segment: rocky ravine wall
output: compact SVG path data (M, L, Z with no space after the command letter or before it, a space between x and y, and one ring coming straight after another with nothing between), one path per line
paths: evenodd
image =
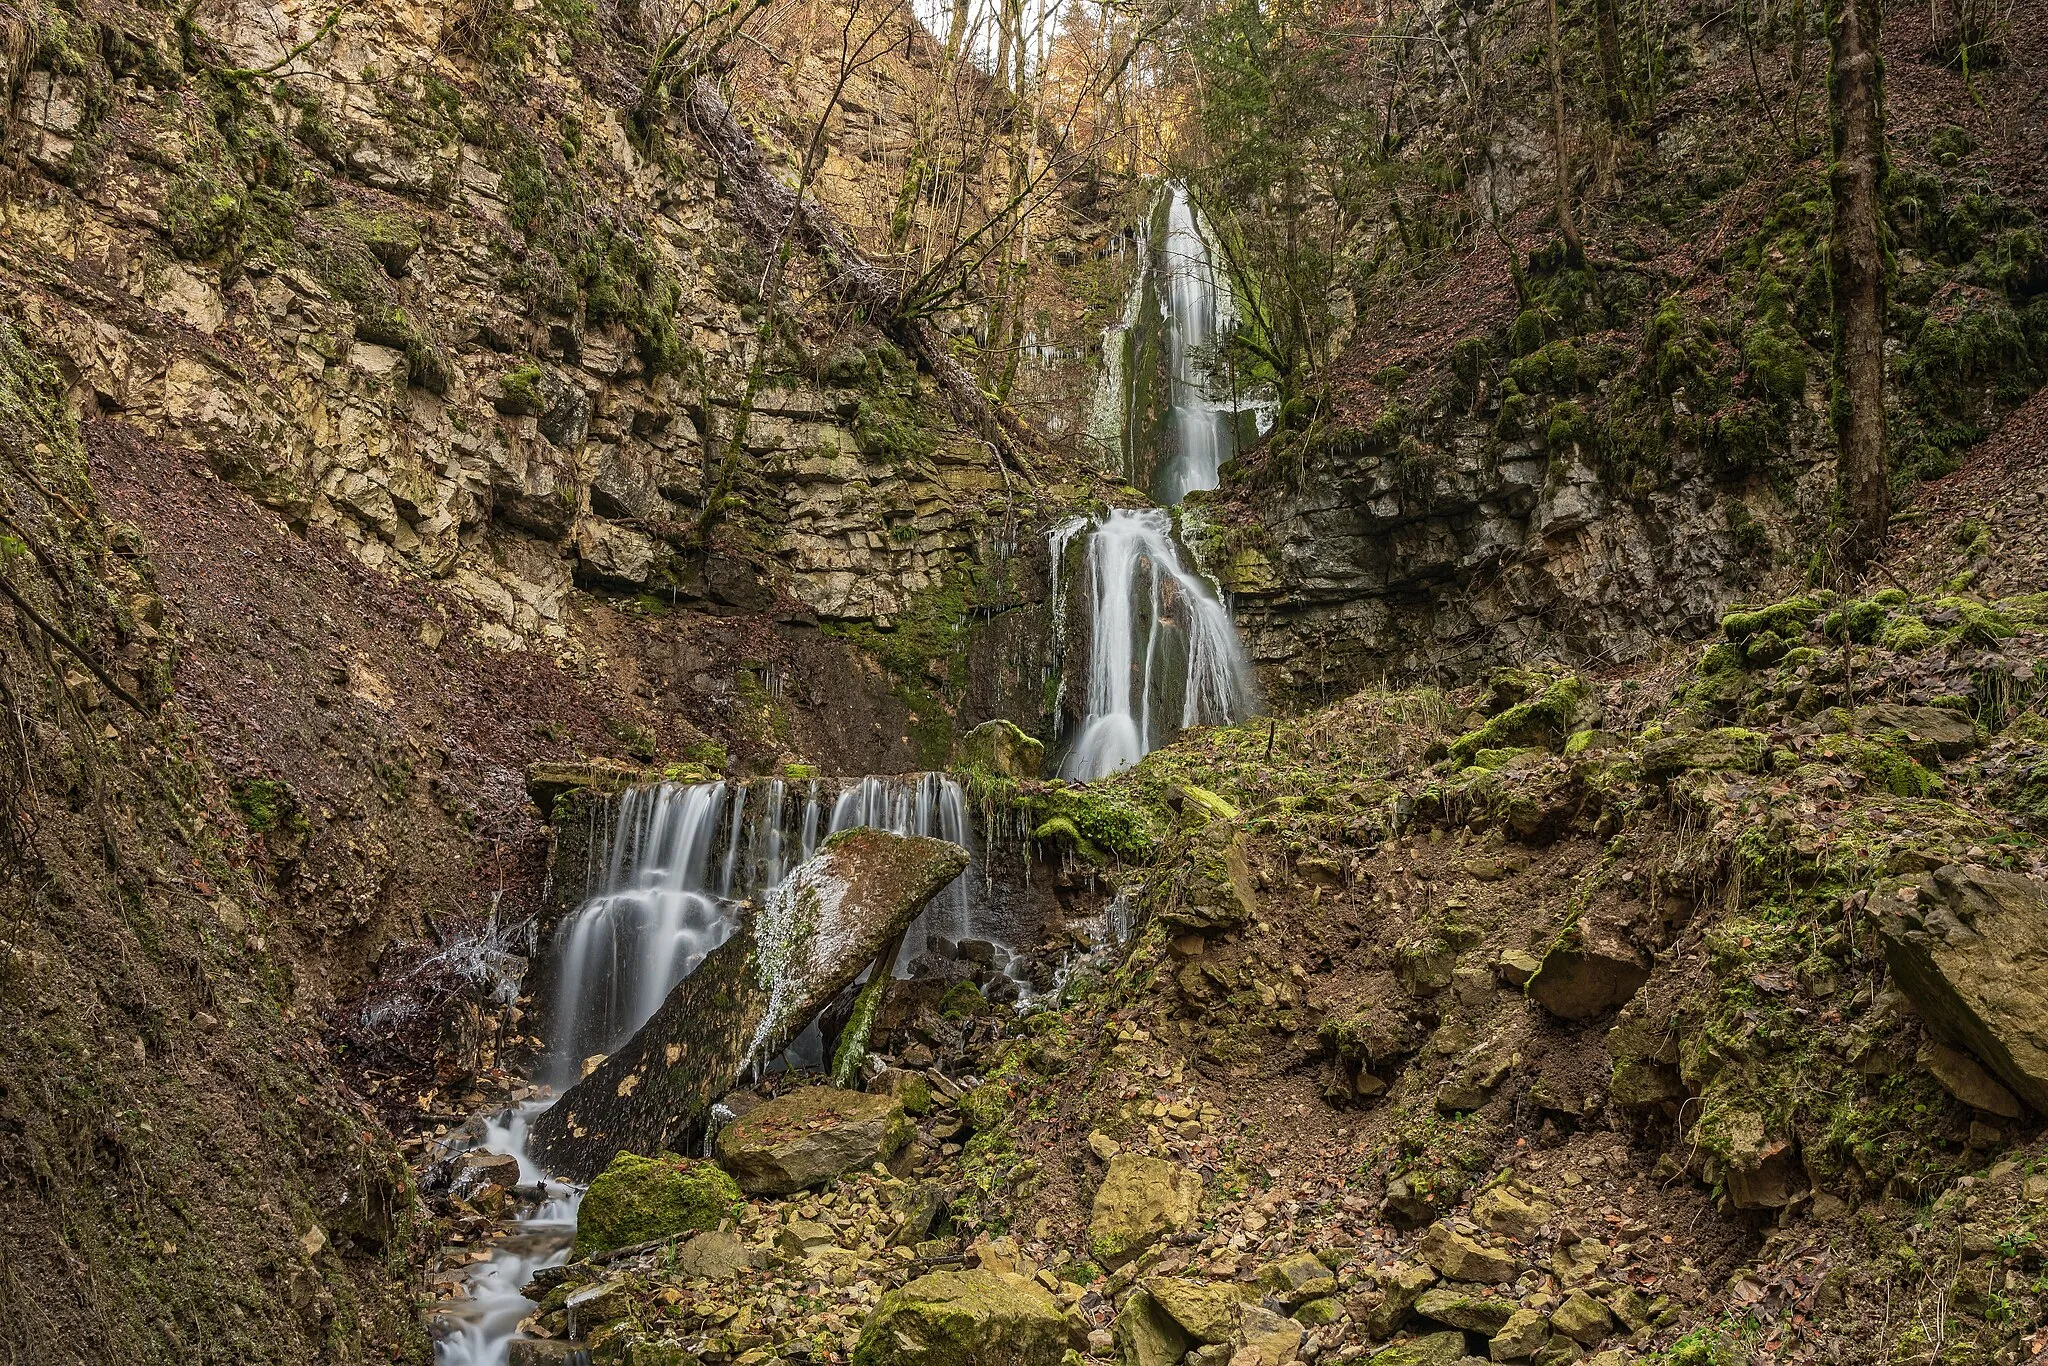
M889 624L985 547L991 517L1019 513L984 445L954 431L914 373L871 330L812 327L758 402L734 494L708 555L687 554L717 471L705 471L705 428L724 435L758 318L757 266L721 210L713 174L682 127L629 137L616 62L587 19L565 9L382 4L353 8L274 76L242 80L204 67L268 68L315 34L328 8L234 5L200 13L185 52L168 15L128 11L100 26L54 14L28 39L7 141L17 172L4 212L0 259L43 341L68 358L80 403L191 449L295 523L335 528L365 562L441 577L483 615L485 636L501 645L564 635L577 584L711 607ZM865 108L839 118L869 144L884 113ZM801 283L789 304L801 312L822 302Z

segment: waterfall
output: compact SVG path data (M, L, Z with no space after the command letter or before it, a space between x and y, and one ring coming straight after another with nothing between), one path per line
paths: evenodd
M1166 505L1178 505L1189 491L1216 488L1222 463L1235 453L1236 403L1211 399L1213 351L1232 301L1228 286L1220 277L1184 186L1171 185L1162 268L1169 382L1168 446L1152 480L1156 498Z
M682 786L672 784L630 789L618 799L601 860L602 882L558 930L558 984L551 1079L565 1085L576 1080L584 1057L609 1051L630 1037L658 1007L671 988L727 937L732 927L709 863L727 801L728 785L722 782Z
M1218 264L1218 249L1185 186L1169 182L1136 235L1137 272L1121 318L1102 333L1102 366L1091 402L1086 435L1101 461L1135 487L1146 488L1159 505L1178 505L1189 492L1217 487L1222 465L1234 456L1245 416L1263 431L1274 413L1269 393L1242 384L1221 348L1239 317L1229 278Z
M1083 722L1060 767L1063 777L1096 779L1134 764L1175 730L1195 725L1230 723L1248 714L1252 700L1250 669L1227 612L1204 579L1182 566L1173 543L1170 514L1160 509L1118 509L1093 524L1086 551L1091 619L1087 705ZM1052 534L1072 536L1071 523Z
M800 807L782 778L631 788L605 807L606 824L593 832L587 898L556 930L556 988L548 1078L560 1087L576 1081L584 1058L614 1050L643 1025L675 986L733 931L739 902L758 899L814 854L822 836L861 826L940 837L974 851L964 789L943 773L922 773L852 779L828 805L817 780L810 780ZM933 900L907 934L899 969L926 946L927 935L972 936L971 878L961 878Z

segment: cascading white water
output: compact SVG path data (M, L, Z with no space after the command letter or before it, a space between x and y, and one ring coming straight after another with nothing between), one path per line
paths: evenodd
M1205 579L1181 566L1168 512L1156 509L1117 509L1095 522L1074 518L1050 532L1055 652L1064 655L1067 606L1061 578L1068 548L1085 528L1091 623L1087 705L1081 725L1065 748L1060 771L1068 778L1092 779L1129 767L1180 728L1241 720L1253 703L1250 668L1228 612ZM1164 235L1155 254L1148 237L1140 237L1141 269L1121 326L1104 335L1105 366L1090 432L1099 447L1114 437L1125 453L1127 479L1142 478L1133 411L1116 420L1111 391L1128 406L1138 393L1131 362L1145 351L1134 339L1141 325L1163 328L1168 411L1150 482L1161 503L1177 506L1189 492L1216 488L1222 465L1234 455L1241 414L1263 415L1267 405L1217 374L1217 347L1236 320L1235 303L1187 189L1176 183L1165 186ZM1067 681L1063 672L1055 704L1056 717L1064 714ZM1159 301L1156 318L1145 317L1148 292Z
M630 789L619 798L603 855L603 880L558 930L557 986L549 1080L561 1087L576 1081L586 1056L612 1051L652 1015L671 989L728 936L733 924L719 886L737 857L744 787L731 826L733 836L724 867L714 875L710 855L727 808L728 783L669 785Z
M678 983L731 934L740 900L764 896L816 850L822 835L863 826L946 838L974 850L964 791L958 782L940 773L861 778L841 790L827 812L818 780L809 780L799 807L782 779L633 788L602 807L588 857L589 896L556 932L555 1047L547 1071L557 1090L575 1082L585 1057L617 1047L642 1025ZM543 1099L489 1118L472 1146L517 1157L522 1187L542 1187L545 1193L467 1277L467 1295L436 1312L436 1366L504 1366L520 1321L536 1307L519 1293L537 1271L567 1260L581 1191L548 1181L527 1154L527 1124L549 1102ZM960 938L971 932L970 879L962 878L934 901L907 935L899 970L926 944L920 925ZM784 1059L795 1067L822 1065L822 1037L814 1020Z
M1179 504L1188 492L1216 488L1222 464L1235 453L1236 418L1239 407L1234 394L1214 398L1213 349L1234 309L1228 286L1214 266L1209 246L1184 186L1171 185L1162 263L1162 303L1165 316L1170 390L1168 446L1152 481L1158 500L1169 505Z
M651 1016L675 985L732 932L737 901L758 897L814 853L821 835L862 826L945 838L973 850L964 791L957 781L938 773L861 778L840 791L826 818L818 781L811 780L797 809L782 779L631 788L608 807L610 826L593 837L589 897L557 930L554 1044L546 1077L559 1087L575 1082L585 1058L617 1048ZM969 879L961 879L936 899L906 937L904 963L923 949L928 932L957 939L971 934ZM800 1042L796 1060L809 1061Z
M1094 524L1087 546L1091 620L1087 707L1084 719L1060 766L1063 777L1094 779L1132 765L1176 730L1194 725L1230 723L1248 714L1252 700L1250 668L1226 610L1202 577L1182 567L1174 545L1169 513L1159 509L1118 509Z
M566 1262L570 1253L582 1191L576 1186L547 1181L526 1150L529 1121L551 1102L540 1099L486 1119L475 1143L455 1143L450 1153L472 1148L513 1155L519 1163L521 1187L540 1190L540 1196L492 1245L490 1259L468 1272L465 1297L440 1308L434 1320L436 1366L504 1366L520 1322L537 1307L520 1292L538 1271Z

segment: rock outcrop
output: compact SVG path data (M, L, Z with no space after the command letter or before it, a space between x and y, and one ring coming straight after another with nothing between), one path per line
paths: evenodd
M649 1158L621 1151L591 1183L578 1208L574 1253L581 1258L680 1233L713 1230L734 1217L742 1193L731 1177L711 1163L683 1158L668 1151Z
M2048 884L2037 878L1953 863L1902 887L1881 923L1886 961L1894 977L1938 1039L1968 1051L2035 1111L2048 1114Z
M1198 1214L1203 1184L1199 1173L1158 1158L1123 1151L1111 1158L1104 1178L1094 1197L1089 1234L1091 1251L1102 1264L1112 1268L1123 1265L1165 1237L1191 1226Z
M802 1028L894 940L932 897L966 868L970 856L956 844L862 827L827 840L817 857L773 890L762 907L675 989L638 1033L534 1122L535 1148L556 1173L587 1176L622 1150L658 1150L694 1144L713 1103L757 1060L775 1057Z

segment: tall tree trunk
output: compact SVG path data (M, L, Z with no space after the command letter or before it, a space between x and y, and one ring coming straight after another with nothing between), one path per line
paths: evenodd
M1561 48L1558 0L1547 0L1548 60L1552 95L1556 193L1556 213L1568 260L1576 266L1584 261L1584 249L1574 218L1571 200L1570 174L1564 94L1561 69Z
M811 199L798 196L774 173L758 143L709 82L695 82L684 104L688 122L720 167L729 198L749 234L771 251L788 241L800 244L817 256L840 294L863 307L871 321L891 332L930 370L960 423L976 430L995 452L1007 480L1010 465L1030 472L1029 453L1039 440L1031 426L1006 406L993 402L952 352L945 338L924 318L908 311L899 281L870 262L834 215Z
M1833 159L1830 177L1833 205L1830 259L1834 335L1831 415L1838 446L1839 559L1850 570L1862 566L1882 550L1890 509L1883 401L1883 331L1886 308L1886 279L1881 214L1885 167L1878 0L1839 0L1832 34L1830 95Z
M1619 128L1627 122L1629 111L1625 78L1620 51L1618 0L1595 0L1597 43L1602 78L1606 118L1611 126Z
M1793 0L1790 19L1792 31L1792 50L1789 61L1791 89L1791 130L1794 156L1802 156L1804 148L1803 118L1805 102L1805 75L1807 48L1807 25L1806 0Z

